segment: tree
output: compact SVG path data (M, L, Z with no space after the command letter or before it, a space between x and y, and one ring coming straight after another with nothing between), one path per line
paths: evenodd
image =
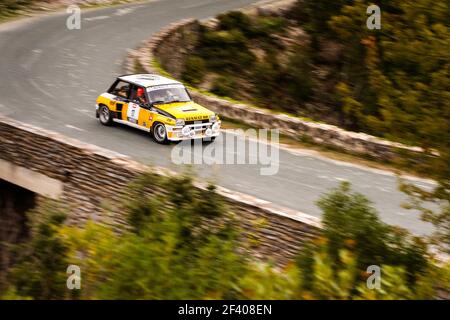
M352 192L349 183L345 182L336 189L327 195L322 197L317 203L323 212L323 222L324 229L323 236L327 239L329 252L332 259L332 264L335 265L339 260L340 251L345 248L350 249L355 252L358 261L357 262L359 268L374 264L381 264L383 256L387 250L386 238L388 237L389 230L387 225L380 221L369 200L361 194Z
M308 293L317 298L328 299L352 299L371 294L366 289L367 267L374 265L380 266L382 270L387 272L392 281L396 281L397 285L391 287L388 280L383 292L375 294L373 298L411 298L422 295L432 298L434 294L428 290L432 285L431 267L425 245L419 238L410 236L406 231L391 227L380 221L376 212L371 206L370 201L362 195L351 190L349 183L342 183L339 187L324 196L318 201L318 206L323 210L323 232L320 238L308 244L304 250L300 252L296 262L301 278L301 289L308 297ZM410 288L406 291L399 288L400 283L403 287Z

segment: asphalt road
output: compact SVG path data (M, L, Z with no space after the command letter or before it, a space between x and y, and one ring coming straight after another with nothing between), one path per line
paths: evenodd
M135 48L143 40L169 23L188 17L206 18L227 10L244 6L254 2L250 0L162 0L148 3L82 12L82 30L67 30L66 25L67 14L59 13L0 25L0 113L9 117L51 130L128 155L142 162L182 170L171 159L171 152L174 145L162 146L155 143L143 132L121 126L111 127L102 127L94 117L94 105L97 95L109 87L115 76L122 73L121 65L125 57L127 48ZM397 188L397 178L390 174L339 163L308 154L304 155L280 149L278 174L270 176L260 175L260 165L195 165L201 175L227 188L243 192L271 202L320 217L320 211L314 204L321 195L345 180L351 182L354 188L370 198L385 222L402 226L417 234L430 233L431 226L420 221L418 213L402 209L400 205L406 198ZM417 180L413 182L430 189L433 185L428 181ZM223 142L223 138L215 142L219 147Z

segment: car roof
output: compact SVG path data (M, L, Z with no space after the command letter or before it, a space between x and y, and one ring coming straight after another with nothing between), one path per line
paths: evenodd
M181 83L175 80L164 77L159 75L153 74L131 74L127 75L119 76L118 79L122 80L138 85L145 87L150 87L162 85L175 84L181 84Z

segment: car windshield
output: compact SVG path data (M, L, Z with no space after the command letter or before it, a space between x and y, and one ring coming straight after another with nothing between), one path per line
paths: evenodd
M172 103L177 102L186 102L190 101L190 97L186 89L183 85L167 85L154 87L148 89L149 98L151 103L162 104Z

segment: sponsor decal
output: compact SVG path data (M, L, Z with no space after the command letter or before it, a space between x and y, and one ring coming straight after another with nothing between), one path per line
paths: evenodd
M154 86L147 89L148 92L164 89L178 88L183 89L184 87L184 85L180 84L171 84L169 85L164 85Z
M136 124L139 117L140 108L138 104L133 103L129 103L127 113L128 122L129 121Z
M208 119L208 116L200 115L198 116L190 116L185 118L186 121L204 120Z

